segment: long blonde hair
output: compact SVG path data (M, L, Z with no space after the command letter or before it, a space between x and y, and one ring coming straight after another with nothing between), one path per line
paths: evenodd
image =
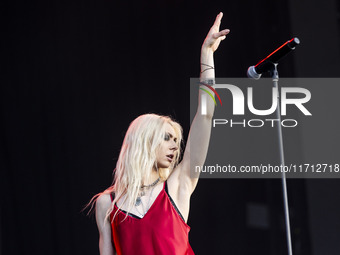
M106 214L106 218L109 218L114 208L115 203L125 195L125 197L121 204L120 208L126 203L127 213L129 213L134 205L141 187L143 178L149 179L153 166L157 168L156 155L156 150L164 139L165 133L165 124L168 123L173 127L176 133L178 150L174 157L171 166L167 169L159 169L159 174L162 180L165 181L173 169L175 168L179 161L181 149L182 133L182 127L168 116L163 116L155 114L144 114L132 121L126 133L120 152L114 173L114 177L113 184L104 191L94 196L89 203L91 206L91 210L98 197L103 194L108 194L115 193L115 197L109 209ZM118 209L112 219L112 221L118 212Z

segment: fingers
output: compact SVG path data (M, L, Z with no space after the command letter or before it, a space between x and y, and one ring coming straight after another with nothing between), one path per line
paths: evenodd
M226 35L231 31L229 29L225 29L219 32L219 33L222 37L222 35Z
M223 14L221 11L217 16L215 20L214 25L215 26L219 28L220 24L221 24L221 20L223 16Z
M225 37L230 31L229 29L225 29L217 33L213 34L213 38L218 39L216 38L223 37L224 37L224 39L221 40L223 40L226 38Z
M218 47L219 43L226 38L226 36L230 31L229 29L225 29L221 31L219 31L222 17L223 17L223 13L221 11L216 17L214 24L211 28L202 46L202 47L211 48L214 52Z

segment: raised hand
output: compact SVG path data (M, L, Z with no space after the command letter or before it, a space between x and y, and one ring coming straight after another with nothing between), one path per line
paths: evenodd
M226 36L230 31L229 29L225 29L221 31L219 31L220 29L221 20L223 16L223 14L221 11L217 16L214 23L209 32L202 46L202 50L205 50L210 49L214 52L216 51L219 46L220 42L226 38Z

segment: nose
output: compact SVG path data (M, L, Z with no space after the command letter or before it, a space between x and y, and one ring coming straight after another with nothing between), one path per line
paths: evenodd
M173 140L170 148L170 149L174 151L178 150L178 146L176 142L174 141Z

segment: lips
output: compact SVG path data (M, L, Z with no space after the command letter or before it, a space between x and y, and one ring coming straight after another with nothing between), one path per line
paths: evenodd
M168 154L170 155L166 155L167 158L169 162L172 162L174 155L172 154Z

